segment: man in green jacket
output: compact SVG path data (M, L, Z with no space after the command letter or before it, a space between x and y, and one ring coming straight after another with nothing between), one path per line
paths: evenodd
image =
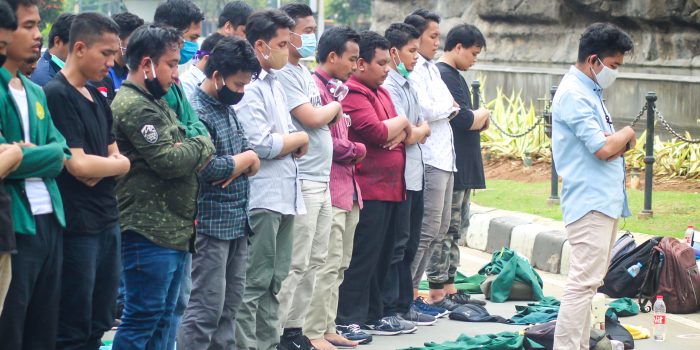
M185 259L193 235L198 187L197 171L207 164L215 149L208 136L188 137L175 112L167 104L163 97L178 76L177 65L182 38L173 28L148 25L138 29L132 34L127 48L130 73L112 103L114 126L118 148L131 160L131 171L118 181L116 189L121 216L122 242L122 255L126 302L121 324L112 345L115 350L132 349L166 349L175 306L183 274Z
M36 0L14 0L9 2L15 12L18 25L12 36L12 42L7 48L7 57L0 74L0 143L17 143L22 147L23 159L19 167L6 178L5 183L12 202L12 215L18 253L12 256L12 280L0 319L0 337L3 349L51 349L55 347L61 279L62 251L62 230L65 224L62 200L55 179L61 172L64 162L70 155L64 139L54 126L42 89L17 71L23 62L37 54L41 43L41 35L39 29L40 18Z

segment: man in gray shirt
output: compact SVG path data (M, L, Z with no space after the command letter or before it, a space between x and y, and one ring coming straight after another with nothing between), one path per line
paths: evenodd
M290 34L289 63L277 73L284 89L288 110L296 127L309 135L309 151L299 162L299 175L302 193L307 213L295 217L293 252L290 271L283 283L279 294L280 306L279 312L280 324L284 330L280 348L299 348L291 344L301 345L301 349L311 349L310 341L303 333L302 329L315 285L316 273L326 260L332 219L332 206L329 185L333 151L333 144L328 124L343 116L340 103L334 101L322 107L320 92L310 73L300 60L315 53L316 43L315 33L317 28L312 11L308 5L296 3L280 8L296 22Z
M390 267L383 287L384 315L398 315L418 325L429 325L436 322L436 317L419 312L413 301L413 291L411 267L419 244L423 213L423 178L424 166L421 145L430 134L430 128L421 115L416 90L407 78L417 62L420 33L413 26L402 23L394 23L384 32L391 45L388 77L382 86L389 91L397 114L406 116L412 126L412 136L403 141L406 145L406 164L405 168L406 200L400 204L396 230L396 241Z

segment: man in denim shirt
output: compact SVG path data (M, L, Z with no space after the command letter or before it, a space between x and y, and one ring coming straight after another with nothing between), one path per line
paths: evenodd
M616 132L607 109L603 103L602 91L613 83L617 74L617 69L623 62L625 53L633 49L633 42L627 34L612 24L596 23L586 29L580 39L577 64L572 66L561 82L553 102L553 154L557 172L563 177L563 183L561 207L571 248L570 271L562 300L555 334L554 349L588 349L591 300L602 283L610 258L610 251L615 241L619 217L629 216L624 180L624 161L621 156L635 144L635 132L628 126Z
M192 98L193 107L208 130L216 149L216 154L210 163L201 170L196 229L197 233L192 265L193 290L178 335L178 348L186 349L232 348L235 339L233 331L236 311L240 305L245 283L247 251L247 241L249 232L247 212L249 188L248 177L255 175L261 163L247 139L232 106L242 99L244 86L248 84L253 76L260 72L260 67L251 46L243 40L235 38L224 38L218 43L210 55L205 67L206 80L194 91Z

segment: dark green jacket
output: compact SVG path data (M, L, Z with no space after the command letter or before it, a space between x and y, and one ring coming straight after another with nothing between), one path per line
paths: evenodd
M120 220L122 230L132 230L161 246L174 249L188 250L188 243L194 232L194 223L196 212L196 200L198 189L197 170L203 166L215 149L208 136L201 136L188 137L175 112L170 108L164 99L154 100L153 96L144 89L126 80L112 103L115 135L120 151L131 160L131 171L117 181L116 192L121 216Z
M44 93L42 89L21 74L17 74L21 80L27 95L30 129L30 140L24 140L23 126L17 105L9 90L8 84L12 76L6 69L0 67L0 143L24 142L31 142L36 147L23 147L23 159L18 169L10 174L6 180L6 190L10 194L12 202L12 211L14 231L18 234L36 235L36 225L25 191L25 179L35 177L42 178L50 194L55 216L61 226L65 228L65 221L62 200L55 179L60 173L64 164L64 160L70 158L70 152L63 137L53 124Z

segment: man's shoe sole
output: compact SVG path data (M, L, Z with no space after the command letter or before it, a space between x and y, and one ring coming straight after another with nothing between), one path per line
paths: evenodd
M437 321L437 319L436 319L432 321L425 321L423 322L406 319L406 320L411 322L418 326L429 326L434 325Z
M389 336L398 335L402 333L402 331L401 330L397 331L386 331L367 329L363 329L362 331L368 334L372 335L385 336Z
M411 334L416 332L417 331L417 327L414 326L412 329L406 330L402 330L401 329L400 334Z

